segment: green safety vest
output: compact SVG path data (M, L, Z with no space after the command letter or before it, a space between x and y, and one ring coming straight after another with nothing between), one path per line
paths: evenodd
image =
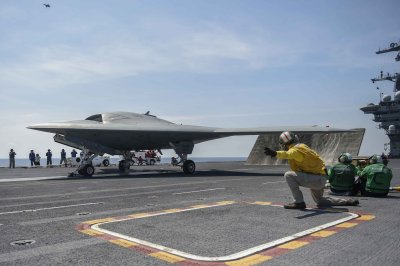
M336 190L347 191L351 191L353 188L355 180L356 170L354 166L350 164L345 164L339 163L332 167L329 171L329 180L331 187L332 188Z
M363 176L366 176L367 179L366 184L365 190L368 192L377 193L381 193L383 194L388 193L390 187L390 183L392 178L392 173L390 169L384 165L382 164L374 164L367 166L362 172Z

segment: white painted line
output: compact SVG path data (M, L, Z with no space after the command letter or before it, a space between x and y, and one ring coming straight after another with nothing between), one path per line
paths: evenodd
M205 192L210 191L221 190L225 190L225 188L216 188L212 189L207 189L194 191L182 192L176 193L172 193L172 195L190 194L191 193Z
M47 180L64 179L79 179L79 176L69 177L68 178L68 174L61 176L36 177L18 178L14 178L0 179L0 183L7 182L19 182ZM150 171L148 172L141 172L125 173L105 174L99 174L93 175L94 178L97 177L107 176L112 177L117 177L122 175L124 176L128 176L147 175L164 173L166 172L158 171Z
M4 212L0 213L0 215L11 214L21 213L30 212L34 212L44 210L48 210L57 209L73 207L82 206L91 205L102 204L105 202L98 202L96 203L86 203L80 204L68 205L52 207L45 208L31 209L16 211Z
M270 181L272 182L267 182L261 184L263 185L269 184L280 183L284 183L287 181Z
M199 256L188 253L153 243L128 236L104 229L100 228L101 225L105 224L118 222L123 221L130 220L133 218L129 218L115 221L106 222L97 224L91 226L91 228L97 231L107 234L130 241L147 246L172 254L194 260L203 261L225 261L236 260L250 255L261 251L271 247L276 246L301 237L336 225L353 219L359 217L359 215L354 213L345 213L349 215L349 216L338 220L315 227L277 240L260 245L249 249L226 256L214 257ZM187 209L180 211L174 212L175 214L181 212L205 208L216 207L222 205L211 205L211 206ZM143 217L139 218L141 219L148 218L154 216L164 215L169 213L159 213Z
M20 178L16 178L0 179L0 183L7 182L17 182L32 181L49 180L56 179L60 179L67 178L66 174L65 176L58 176L40 177L36 177Z

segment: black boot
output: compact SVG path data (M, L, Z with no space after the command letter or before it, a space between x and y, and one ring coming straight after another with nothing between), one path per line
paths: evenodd
M348 199L348 200L346 205L349 206L355 206L359 205L359 201L357 199L353 199L352 198Z
M287 209L304 209L306 208L306 204L303 202L298 203L294 202L293 203L289 203L284 205L284 208Z

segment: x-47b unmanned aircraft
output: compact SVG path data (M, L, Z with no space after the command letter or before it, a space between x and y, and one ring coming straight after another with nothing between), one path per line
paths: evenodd
M28 128L53 133L55 133L54 140L59 143L83 150L84 154L81 164L73 174L79 174L87 176L92 176L95 170L91 163L94 157L106 153L112 155L122 155L124 159L119 164L119 171L128 171L132 162L131 151L138 150L152 150L173 149L181 159L182 167L185 174L193 174L195 171L195 163L186 156L192 153L195 144L215 139L232 136L243 135L257 135L269 133L279 133L283 131L292 131L298 133L319 133L324 132L328 133L345 132L349 130L337 129L328 127L306 126L288 126L253 128L221 128L186 125L179 125L156 117L147 113L141 114L126 112L112 112L93 115L84 120L80 120L64 122L46 123L29 126Z

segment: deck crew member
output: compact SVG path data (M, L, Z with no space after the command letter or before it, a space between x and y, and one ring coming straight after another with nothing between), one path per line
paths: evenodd
M66 153L64 149L62 149L61 153L60 166L61 166L64 161L65 168L67 165Z
M40 166L40 162L41 158L39 154L36 154L35 159L35 164L36 166Z
M326 206L354 206L359 204L358 200L350 199L345 199L323 196L327 176L326 174L325 165L323 161L316 152L303 143L299 143L298 138L294 133L287 131L280 135L279 140L282 150L276 151L266 147L264 152L267 156L276 157L279 159L287 159L292 170L285 173L284 177L292 193L294 200L294 202L283 205L285 209L305 209L306 205L304 201L303 194L299 188L300 186L310 188L312 197L319 207Z
M50 149L49 148L47 154L46 152L47 162L47 166L50 166L48 165L52 166L52 153Z
M16 154L13 149L10 149L9 156L9 168L15 168L15 156Z
M357 192L355 186L355 178L357 174L357 169L352 163L352 155L349 153L342 153L338 159L338 163L328 170L328 174L329 178L331 192L338 195L355 195Z
M35 155L34 150L31 150L29 154L29 159L31 163L31 167L34 166L35 160Z
M390 187L390 183L392 178L392 173L391 169L386 166L383 161L382 156L374 155L369 158L369 163L363 170L359 171L359 175L361 180L361 194L366 196L383 197L387 196Z

